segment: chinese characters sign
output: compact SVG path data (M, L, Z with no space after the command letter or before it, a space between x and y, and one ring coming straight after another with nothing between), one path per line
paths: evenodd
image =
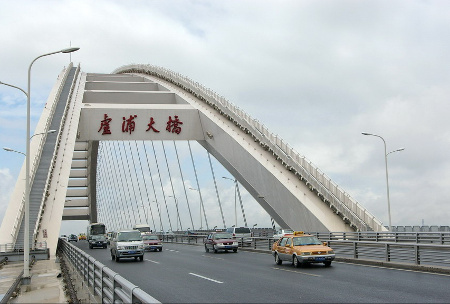
M159 133L158 122L152 117L148 118L149 123L144 126L137 125L136 120L138 116L136 115L131 115L128 117L122 117L122 124L121 133L127 133L132 134L136 129L142 127L142 128L147 127L146 132L150 131L155 133ZM180 134L182 130L183 123L176 114L173 118L170 115L165 123L166 127L166 131L171 133ZM111 132L118 132L121 130L111 130L111 123L113 119L105 113L102 120L99 123L100 126L97 132L101 132L101 135L108 135L113 133Z

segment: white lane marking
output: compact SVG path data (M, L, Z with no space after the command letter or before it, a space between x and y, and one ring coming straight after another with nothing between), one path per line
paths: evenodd
M204 279L217 283L221 284L222 283L224 282L219 281L206 277L193 273L188 273L191 275L196 276L200 278Z
M202 255L202 257L210 258L211 259L224 260L223 258L214 257L212 256Z
M145 259L143 260L148 261L156 264L160 264L160 262L155 261L147 259Z
M164 249L167 251L176 252L176 253L180 251L177 250L169 249Z
M308 273L303 272L299 271L295 271L287 269L278 268L276 267L272 267L272 269L279 270L283 271L296 273L301 274L313 276L317 277L321 277L321 275L319 275Z

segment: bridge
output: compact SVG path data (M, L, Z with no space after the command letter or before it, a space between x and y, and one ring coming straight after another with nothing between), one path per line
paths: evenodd
M235 185L235 218L241 186L263 208L272 221L282 228L321 232L362 233L382 233L386 231L382 223L306 158L295 151L285 141L273 134L261 123L221 96L189 78L161 67L146 65L131 65L120 67L110 74L83 73L80 66L70 65L61 71L36 128L31 142L30 241L32 249L48 248L52 258L56 253L61 221L105 222L110 229L129 228L138 222L146 222L156 231L208 230L230 226L234 222L224 215L212 162L220 163L233 178L228 177ZM169 260L162 261L157 254L148 256L140 272L130 264L132 276L125 262L112 268L160 300L168 302L186 301L187 289L190 299L211 302L215 295L203 294L212 284L230 283L228 287L235 290L248 285L247 294L230 292L228 297L218 297L217 301L297 302L300 298L310 302L355 301L425 300L429 294L415 284L400 295L386 283L378 288L394 291L381 294L369 291L357 293L357 298L349 299L345 288L333 288L332 294L305 293L289 296L288 287L278 284L286 274L293 280L308 278L307 290L314 290L325 281L348 279L351 286L360 286L364 279L355 275L355 266L341 267L342 272L326 275L321 267L296 272L266 263L267 256L256 253L214 256L201 254L202 248L176 244L167 244ZM0 229L0 244L9 244L5 248L23 249L24 230L25 172L23 167ZM211 210L203 183L205 172L211 175L214 190L209 189L217 198L216 212L220 215L221 223L212 225L208 220ZM88 251L96 259L107 264L108 251ZM255 276L263 278L268 292L256 293ZM156 285L146 287L148 272L154 273ZM181 288L171 297L166 296L167 285ZM433 280L434 286L447 286L447 277L443 280ZM161 173L164 164L170 179L163 180ZM201 273L194 273L184 265L193 264ZM239 199L242 216L246 226L245 207ZM227 263L225 268L215 268L219 261ZM205 165L199 167L196 157L203 158ZM267 267L255 269L252 264L271 265ZM278 290L285 290L283 299L278 298ZM445 298L444 294L434 293L434 297ZM386 275L372 273L374 278ZM81 242L77 247L86 251ZM161 264L174 266L161 268ZM200 150L204 156L195 155ZM109 259L107 266L114 265Z
M61 72L44 109L34 134L44 134L33 138L31 143L30 244L34 247L45 242L54 254L61 220L86 220L94 223L111 212L105 212L103 216L98 211L121 207L113 204L121 197L98 197L99 177L103 174L99 169L99 159L111 159L111 153L120 153L121 149L118 143L145 147L158 141L195 141L207 151L208 158L212 157L223 165L234 178L262 207L280 227L313 231L381 231L385 229L379 221L303 156L294 151L287 143L273 134L262 124L215 92L184 76L160 67L148 65L131 65L118 68L111 74L82 73L80 66L70 65ZM23 245L24 225L24 168L22 170L0 229L0 243L10 243L14 246ZM164 192L161 199L156 193L142 196L134 201L127 197L128 205L140 204L144 208L151 208L150 199L152 195L157 207L152 210L155 229L163 230L162 212L164 208L171 231L181 223L179 203L173 191L171 201ZM109 181L124 189L126 182L133 182L133 186L142 187L131 178L119 181ZM207 217L199 190L202 217L207 225ZM170 204L176 207L178 214L172 214ZM151 151L140 150L146 156L151 155ZM144 181L150 172L142 172ZM190 188L200 190L198 183ZM127 193L121 193L122 199L126 199ZM171 215L177 218L172 225ZM107 177L99 181L105 185ZM58 132L46 134L50 129ZM185 226L195 226L193 221ZM128 154L140 153L136 150ZM163 190L163 184L157 186Z

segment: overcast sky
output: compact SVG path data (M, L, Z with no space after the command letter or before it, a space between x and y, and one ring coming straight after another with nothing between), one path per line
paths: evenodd
M83 72L108 73L121 66L133 63L154 64L181 73L217 92L264 124L317 166L386 225L388 224L384 153L383 140L372 136L362 136L361 132L377 133L386 140L388 152L404 147L404 151L389 154L388 161L392 219L392 225L448 225L450 213L450 63L450 3L445 1L135 1L0 1L0 80L26 89L28 66L35 57L73 45L82 48L70 56L60 54L40 59L32 67L32 131L57 76L70 59L76 64L80 63ZM0 146L25 151L26 98L20 91L0 85ZM0 158L0 219L3 215L23 161L20 155L3 151Z

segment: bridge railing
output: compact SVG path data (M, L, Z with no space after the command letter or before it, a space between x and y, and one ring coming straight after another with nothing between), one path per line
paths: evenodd
M392 262L405 263L415 265L431 266L439 268L450 266L450 233L382 233L335 232L331 233L310 233L318 236L321 241L327 242L330 247L334 250L337 258L346 258L384 262ZM251 237L252 241L245 243L241 238L239 245L241 249L250 249L263 251L270 253L275 239L272 237ZM165 243L179 243L203 246L203 240L208 235L186 235L177 234L160 236Z
M137 286L133 284L80 249L66 241L59 239L58 246L58 252L61 252L85 283L88 288L98 297L102 303L161 303L145 292Z
M310 161L295 151L278 136L272 133L261 123L231 103L222 96L183 75L158 66L134 64L136 65L129 65L118 68L112 73L144 73L156 76L171 82L196 96L233 122L245 132L249 134L266 149L270 151L285 167L296 175L309 186L310 190L316 192L321 199L328 204L331 209L339 215L356 230L363 231L371 230L376 231L382 231L386 230L380 221L375 218L372 214L336 184Z
M47 138L47 133L45 133L39 136L39 141L36 147L37 147L34 154L34 157L30 164L30 191L33 184L34 179L40 160L43 147ZM12 225L11 234L14 244L17 242L17 238L19 231L20 226L22 222L24 214L25 200L25 187L24 189L21 202L14 220L14 224ZM66 69L58 76L59 86L54 94L48 98L58 99L60 95L64 85L66 79L70 70L72 62L67 69ZM44 108L51 113L48 117L42 132L46 132L49 131L50 126L52 121L53 114L57 104L57 102L53 102L50 108ZM33 140L38 140L35 136ZM29 244L33 247L33 242Z

